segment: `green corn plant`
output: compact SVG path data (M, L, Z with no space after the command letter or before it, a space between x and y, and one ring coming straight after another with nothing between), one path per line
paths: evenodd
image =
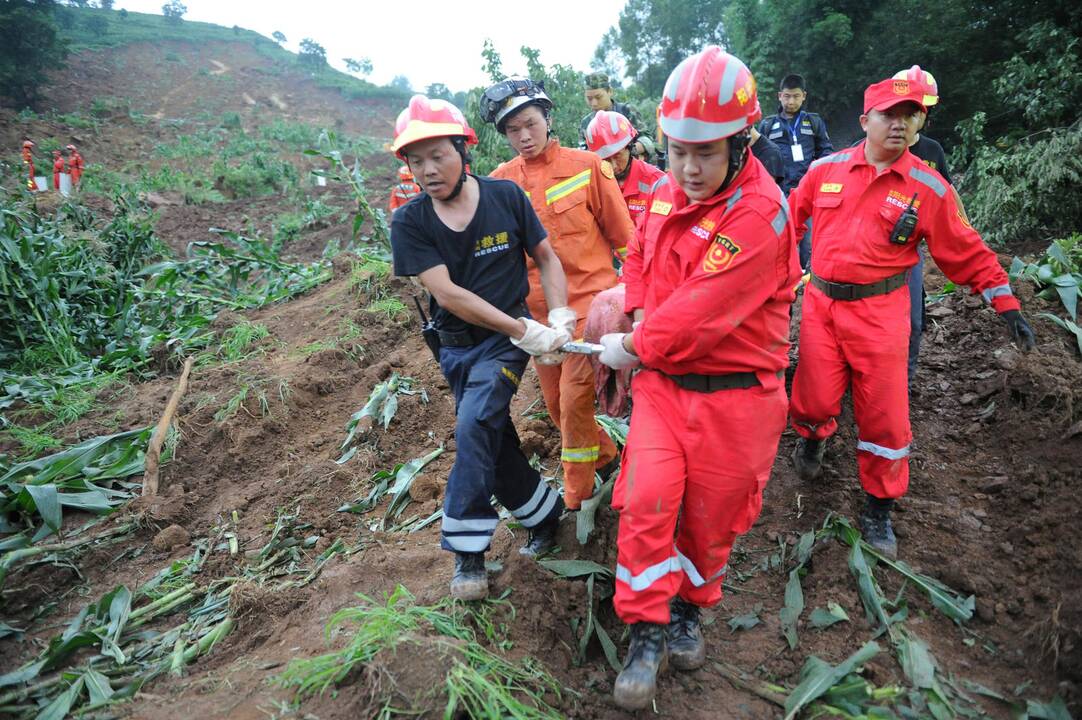
M328 162L330 169L325 171L317 171L317 174L347 184L358 206L352 228L354 237L372 243L386 251L390 251L390 233L385 214L382 208L373 207L369 202L366 181L359 158L355 153L352 165L347 164L338 134L325 130L318 137L316 147L304 150L306 155L321 157ZM360 230L366 220L372 221L372 237L360 238Z

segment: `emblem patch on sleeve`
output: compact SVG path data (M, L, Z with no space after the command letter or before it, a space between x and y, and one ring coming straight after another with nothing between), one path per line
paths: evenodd
M611 179L615 178L614 170L611 164L608 160L602 160L600 164L601 166L601 171L604 176Z
M741 247L729 237L719 234L715 238L703 261L703 271L709 273L724 271L733 263L737 254L741 253Z

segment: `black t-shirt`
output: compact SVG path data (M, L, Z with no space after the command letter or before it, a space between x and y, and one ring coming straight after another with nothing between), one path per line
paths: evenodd
M524 302L529 290L525 258L547 235L524 192L511 181L470 175L478 182L480 195L476 212L465 230L457 232L447 227L439 218L428 193L422 193L397 210L392 217L391 240L395 275L414 276L439 265L446 265L451 281L477 295L502 311L509 312ZM440 329L452 332L464 330L467 324L439 306L433 298L430 306L433 318Z
M916 143L909 147L911 153L937 171L946 179L948 183L952 183L944 151L941 145L933 139L921 134Z

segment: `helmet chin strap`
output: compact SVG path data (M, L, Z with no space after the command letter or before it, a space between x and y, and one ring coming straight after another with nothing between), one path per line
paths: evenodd
M452 142L459 154L462 161L462 172L456 184L444 202L453 201L461 192L467 177L467 173L466 169L470 159L466 147L465 141L461 138L452 138Z
M715 195L725 191L729 187L746 163L750 142L750 127L729 138L729 158L727 175L724 181L715 193Z

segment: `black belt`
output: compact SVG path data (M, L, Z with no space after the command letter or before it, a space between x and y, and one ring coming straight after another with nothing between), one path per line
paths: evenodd
M811 283L819 290L832 299L846 301L858 300L889 293L907 285L911 272L907 270L896 275L871 284L855 284L831 282L812 274Z
M466 347L479 344L498 332L497 331L474 325L467 325L464 329L457 331L448 331L437 328L440 344L445 347ZM521 303L505 311L512 317L519 317L528 316L526 305Z
M755 372L740 372L720 375L686 374L676 375L662 373L683 389L703 393L711 393L723 390L738 389L745 389L761 385ZM777 377L782 378L783 372L779 371Z

